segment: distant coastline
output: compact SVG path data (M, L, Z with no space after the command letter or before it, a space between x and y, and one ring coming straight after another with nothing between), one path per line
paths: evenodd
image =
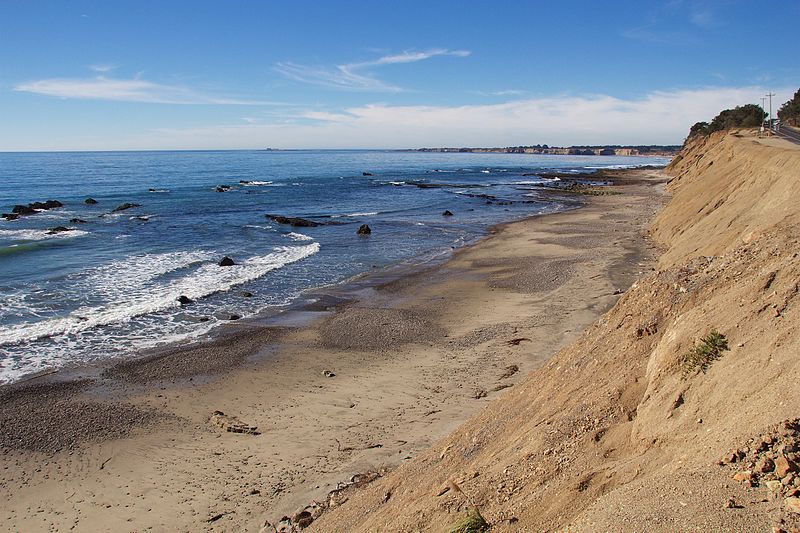
M681 145L589 145L562 147L536 144L528 146L502 147L487 148L483 147L446 147L410 149L401 151L445 153L513 153L559 155L644 156L674 156L680 149Z

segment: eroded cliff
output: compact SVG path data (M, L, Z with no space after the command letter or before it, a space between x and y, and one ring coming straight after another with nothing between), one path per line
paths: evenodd
M800 149L761 144L750 135L733 133L692 140L665 171L675 177L669 185L673 198L651 224L651 235L664 249L658 270L640 278L602 318L547 363L427 452L350 496L349 500L324 514L309 529L316 531L445 531L474 503L495 531L710 530L747 531L799 527L797 509L800 480L794 471L800 435L790 420L800 417L800 302L797 293L800 280ZM705 353L707 368L687 366L687 355L715 330L726 340ZM453 481L463 492L445 490Z

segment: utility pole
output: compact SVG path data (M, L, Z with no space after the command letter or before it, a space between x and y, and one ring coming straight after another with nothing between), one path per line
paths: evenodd
M772 97L776 95L775 94L770 92L765 96L769 98L769 129L771 130L773 125L772 120Z
M766 119L762 117L762 123L760 128L760 132L759 136L762 137L765 135L765 124ZM762 113L766 115L766 101L767 97L766 96L760 98L762 105Z

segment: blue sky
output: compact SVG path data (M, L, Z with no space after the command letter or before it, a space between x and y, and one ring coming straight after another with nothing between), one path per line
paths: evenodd
M776 92L775 108L800 86L800 53L790 31L780 31L781 21L800 20L800 1L699 1L419 2L338 2L74 1L0 0L0 150L279 148L384 148L430 146L500 146L526 144L680 143L691 123L709 119L723 107L758 102L767 91Z

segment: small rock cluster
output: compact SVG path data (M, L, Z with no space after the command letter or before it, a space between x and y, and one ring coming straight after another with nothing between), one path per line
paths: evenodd
M731 475L732 479L746 484L752 487L764 487L776 498L782 498L784 502L784 510L789 514L800 515L800 419L793 419L784 421L758 437L749 439L746 446L728 452L719 460L719 465L736 468Z
M22 216L32 215L42 211L63 207L61 202L54 200L48 200L45 202L35 202L24 205L20 204L13 207L11 213L3 213L0 217L10 221L11 220L15 220Z
M347 501L349 492L362 487L384 475L386 471L370 471L370 472L355 474L346 482L338 484L336 489L329 492L325 501L321 502L315 501L292 514L292 516L284 516L275 524L266 521L261 528L260 533L295 533L307 527L327 510L341 505ZM384 502L391 498L391 493L387 493L384 497Z

